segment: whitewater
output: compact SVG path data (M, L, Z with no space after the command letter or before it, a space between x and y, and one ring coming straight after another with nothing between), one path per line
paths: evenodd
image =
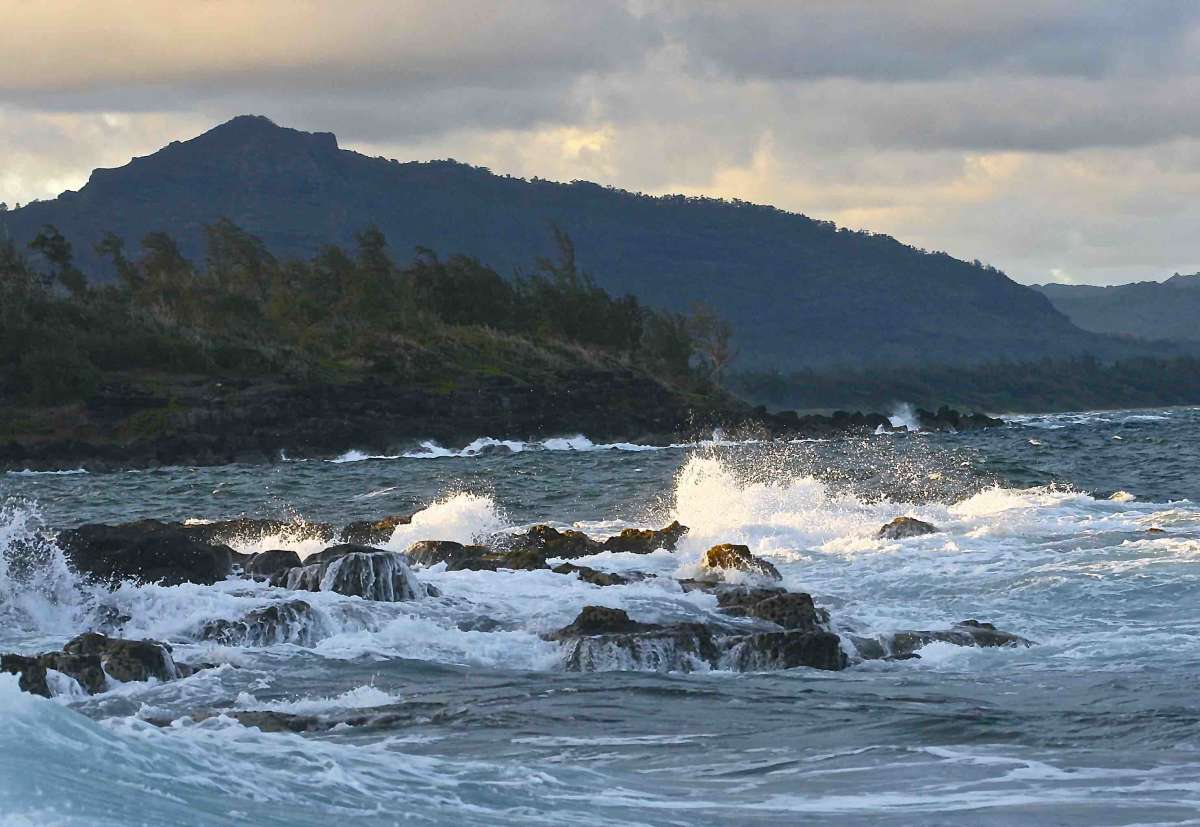
M464 446L418 445L390 457L349 452L333 461L288 457L275 464L123 471L0 474L0 652L41 653L118 616L125 636L170 642L179 661L212 665L178 681L118 684L95 696L59 680L50 699L19 692L15 676L0 674L0 825L76 825L541 824L1198 824L1200 813L1200 408L1008 417L1006 427L962 434L889 433L828 441L760 442L729 435L678 445L598 444L575 434L537 442L486 436ZM196 524L242 516L285 521L279 533L235 540L241 553L289 548L305 559L326 547L306 527L385 516L412 513L382 545L397 552L427 538L469 543L543 523L603 538L628 527L659 527L675 519L691 528L675 549L642 554L605 551L572 563L645 578L603 587L550 571L449 571L443 563L416 572L439 596L393 604L232 578L211 586L122 584L112 590L84 582L65 562L54 536L79 524L157 518ZM845 671L641 671L616 658L593 673L566 672L561 644L546 638L589 605L621 609L648 623L709 622L718 616L715 596L677 583L696 574L702 552L717 543L740 543L778 568L786 589L811 593L852 655L857 639L978 619L1031 640L1030 648L970 648L934 641L908 659L855 661ZM233 645L201 639L203 626L299 598L312 604L313 616L282 639ZM312 732L269 732L235 718L241 712L291 712L330 724ZM900 515L932 522L938 533L898 540L878 539L879 526Z

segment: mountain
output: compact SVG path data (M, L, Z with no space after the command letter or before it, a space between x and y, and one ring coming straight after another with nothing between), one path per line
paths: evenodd
M402 163L339 149L335 135L285 129L260 116L240 116L189 141L175 143L116 169L97 169L83 188L0 215L11 237L25 243L45 224L55 224L74 245L79 265L88 272L105 274L92 247L105 231L112 230L133 245L149 231L164 230L177 238L186 256L203 259L203 226L225 216L261 238L276 255L311 256L323 243L353 244L354 233L373 223L385 233L394 256L406 260L418 244L445 254L467 252L504 273L530 267L537 256L551 253L553 224L573 237L581 265L609 292L635 294L649 305L684 310L699 300L712 306L734 325L743 367L793 367L858 363L977 362L1078 353L1116 354L1128 346L1079 330L1041 294L1015 283L998 270L905 245L888 236L851 230L768 206L681 196L652 197L584 182L566 184L502 176L454 161Z
M1107 287L1050 283L1035 287L1078 327L1094 332L1134 337L1149 340L1200 340L1200 273L1189 275L1176 274L1163 282L1143 282Z

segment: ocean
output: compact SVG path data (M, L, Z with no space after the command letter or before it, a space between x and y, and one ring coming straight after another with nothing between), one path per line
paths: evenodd
M7 825L518 825L868 824L873 825L1200 825L1200 408L1011 416L1005 427L966 433L902 433L819 441L741 441L733 434L676 446L598 445L579 435L532 443L484 437L468 446L422 445L396 457L282 458L276 464L88 473L72 470L0 474L0 652L48 652L115 611L126 619L123 636L168 641L180 661L217 665L167 683L125 683L88 697L65 687L51 699L21 693L13 676L0 675L0 823ZM122 585L113 592L83 583L65 564L52 535L80 524L153 518L200 522L241 516L283 519L297 528L233 544L242 552L287 547L308 555L327 544L306 537L302 525L410 513L386 545L400 551L417 539L472 540L542 522L603 537L627 527L659 527L676 518L691 529L675 550L642 555L606 552L576 562L606 571L656 574L624 585L596 586L550 570L516 572L416 570L441 596L386 604L327 592L297 593L238 578L207 586ZM562 648L543 636L571 622L585 604L621 608L643 622L705 621L717 616L714 596L679 587L706 548L740 542L778 568L788 589L809 592L845 641L903 630L942 629L970 617L1034 641L1029 648L970 648L934 641L914 659L854 662L845 670L638 672L619 660L589 674L565 671ZM300 642L260 646L219 645L198 636L205 623L298 598L311 602L316 616ZM335 724L307 733L261 731L222 711L290 712ZM878 527L899 515L928 520L939 532L901 540L878 540Z

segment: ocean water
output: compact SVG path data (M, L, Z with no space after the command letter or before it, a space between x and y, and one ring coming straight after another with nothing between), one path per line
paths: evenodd
M530 445L493 435L466 446L422 445L394 458L348 453L336 461L290 458L273 465L88 473L0 474L0 652L55 649L112 608L130 617L124 635L171 641L179 660L220 664L174 683L122 685L97 696L33 697L0 674L0 822L6 825L667 824L1198 824L1200 810L1200 408L1015 417L1005 428L965 434L891 434L823 442L739 442L733 435L677 446L596 445L577 435ZM228 648L197 640L200 626L297 595L236 579L212 586L122 586L110 594L79 583L47 536L82 523L137 519L210 520L239 516L337 522L414 511L387 544L397 550L425 538L464 540L540 522L581 528L600 538L627 526L658 526L676 517L692 529L675 552L600 555L579 562L606 570L651 572L664 576L604 589L552 572L417 572L443 596L390 605L327 593L305 594L319 620L302 644ZM704 549L718 542L742 542L778 567L788 588L810 591L844 636L939 628L972 617L1036 641L1029 649L973 649L931 643L916 660L861 663L837 674L806 669L761 673L564 672L560 648L540 636L570 622L584 604L620 607L644 622L713 618L715 599L677 587ZM221 712L275 709L334 720L381 715L380 723L305 734L263 732ZM930 520L941 532L898 542L875 539L878 527L899 514ZM307 555L324 545L287 532L241 542L240 550L283 546Z

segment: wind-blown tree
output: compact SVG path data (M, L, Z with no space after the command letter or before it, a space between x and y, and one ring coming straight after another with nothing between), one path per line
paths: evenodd
M84 274L73 266L73 252L71 244L55 226L46 224L29 243L30 248L41 255L50 264L52 276L67 289L72 296L80 297L87 291L87 282Z
M729 322L719 317L711 307L703 303L698 303L693 306L692 315L688 322L690 333L698 353L708 366L712 380L719 385L724 371L737 355L737 350L733 343L733 331Z

